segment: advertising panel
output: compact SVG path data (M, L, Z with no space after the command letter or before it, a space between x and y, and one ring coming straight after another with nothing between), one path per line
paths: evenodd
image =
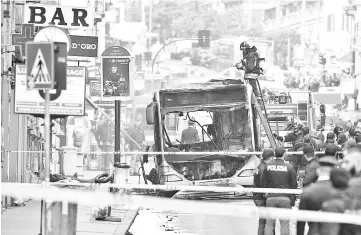
M67 90L56 90L56 92L51 92L55 90L50 90L51 100L49 104L50 111L50 115L61 115L82 116L84 115L85 101L85 67L67 67ZM22 114L45 114L45 100L43 91L31 90L27 90L27 74L26 65L17 65L16 68L15 103L14 101L15 109L15 113Z
M103 97L109 97L128 96L130 95L129 74L129 68L130 58L102 58L103 72Z

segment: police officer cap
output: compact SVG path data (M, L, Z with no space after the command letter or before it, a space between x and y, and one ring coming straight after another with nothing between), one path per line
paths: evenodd
M327 156L325 157L320 158L318 162L319 162L320 166L331 166L331 167L339 165L339 162L334 158L336 157Z

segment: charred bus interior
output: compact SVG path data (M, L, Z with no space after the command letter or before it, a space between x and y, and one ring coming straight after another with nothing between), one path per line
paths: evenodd
M154 137L155 141L154 150L168 152L185 152L190 154L166 154L157 156L156 167L162 184L188 184L192 182L207 181L217 179L228 179L237 175L238 172L247 162L251 155L213 154L218 151L233 152L246 152L255 150L255 132L253 122L250 96L247 95L247 85L238 83L230 84L222 81L197 84L192 84L185 87L180 87L161 90L154 98L154 102L147 107L147 124L154 124ZM196 129L199 139L193 143L185 143L182 139L182 132L188 129L188 123L192 123L192 128ZM191 154L195 152L213 152L211 154ZM171 118L173 125L166 125Z

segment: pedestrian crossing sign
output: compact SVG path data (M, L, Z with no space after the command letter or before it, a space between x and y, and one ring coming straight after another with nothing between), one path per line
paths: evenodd
M27 67L27 88L31 90L34 89L39 90L54 89L54 44L51 42L28 42L26 52L27 57L26 61Z

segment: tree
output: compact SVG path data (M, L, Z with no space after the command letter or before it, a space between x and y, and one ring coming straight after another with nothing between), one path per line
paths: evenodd
M283 31L279 32L271 37L274 41L275 56L274 60L276 65L280 66L280 67L285 69L287 68L286 61L287 56L290 56L292 59L292 47L298 43L300 43L300 36L297 32L296 30L291 30L287 31ZM290 39L291 55L288 55L288 39Z
M163 32L164 38L166 39L173 36L173 31L178 38L189 38L196 37L198 31L203 29L211 31L211 39L217 39L223 37L244 35L253 37L262 36L262 32L261 27L257 27L257 29L251 30L246 29L242 21L242 17L240 17L240 9L236 8L222 13L215 10L211 11L197 11L196 7L184 10L182 3L180 1L172 0L165 1L159 1L159 3L153 6L152 17L152 32ZM145 8L146 15L146 22L149 26L149 6Z
M162 30L165 38L168 38L172 36L172 24L173 20L178 18L180 16L181 12L181 11L176 0L168 0L166 1L160 1L152 7L152 32ZM148 27L149 24L149 6L145 6L145 20Z

